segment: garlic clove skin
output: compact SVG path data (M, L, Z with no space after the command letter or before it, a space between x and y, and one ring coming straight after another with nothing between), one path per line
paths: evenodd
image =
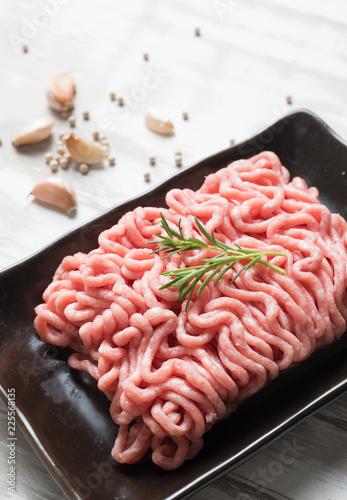
M68 112L74 108L74 102L73 102L75 90L75 85L71 73L63 73L51 77L48 83L48 88L46 94L49 106L53 109L57 111L64 112Z
M56 176L52 176L40 181L35 185L30 194L34 196L35 199L61 209L69 215L76 210L77 206L76 196L73 187L64 179Z
M163 112L154 108L148 108L145 117L145 124L148 129L158 134L166 136L170 136L174 134L174 126L172 122L167 118Z
M44 117L36 120L19 132L16 137L12 140L13 146L19 146L31 144L39 142L44 140L50 136L54 125L54 123L52 119L48 117Z
M85 163L89 165L97 164L101 162L108 157L108 151L99 146L92 142L77 136L71 133L64 137L65 143L68 150L74 160L79 163Z

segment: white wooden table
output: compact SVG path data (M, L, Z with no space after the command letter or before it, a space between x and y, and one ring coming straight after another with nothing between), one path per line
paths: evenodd
M0 269L17 262L102 211L150 188L176 172L174 152L182 151L183 167L228 146L231 138L239 142L264 128L291 109L305 107L315 112L343 137L347 139L346 100L347 57L347 4L342 0L319 1L313 0L188 0L128 0L124 2L109 0L47 0L43 1L1 0L0 5L0 138ZM294 430L242 466L197 493L193 499L280 500L345 500L347 487L347 396L344 396L301 424ZM76 130L90 135L96 129L107 135L117 166L91 171L86 177L71 168L61 174L76 188L78 203L77 215L71 218L28 201L27 197L35 183L50 172L44 161L45 152L52 151L60 132L70 129L65 121L54 115L55 125L53 141L39 146L16 151L10 140L22 126L39 116L50 115L45 98L45 85L50 76L65 71L72 71L77 86L76 103ZM19 431L17 435L17 476L16 493L8 495L6 482L8 450L5 443L7 428L5 406L0 407L0 498L57 500L64 496ZM144 127L144 112L148 106L164 108L175 124L176 133L171 139L156 136ZM288 445L295 448L294 460L284 466L281 453ZM111 90L124 99L125 107L119 107L108 99ZM83 121L81 113L87 109L90 113L90 121ZM150 155L156 156L156 165L151 167L148 161ZM143 180L147 170L151 175L150 184ZM293 105L286 104L286 95L292 95ZM189 120L182 120L182 111L188 111ZM200 27L201 36L194 36L195 27ZM22 51L22 44L28 45L28 54ZM148 53L150 59L144 62L143 53Z

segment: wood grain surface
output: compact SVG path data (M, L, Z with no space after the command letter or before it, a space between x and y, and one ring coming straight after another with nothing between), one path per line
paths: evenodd
M117 0L0 0L0 139L0 269L14 264L95 215L156 185L176 172L175 151L182 152L183 167L229 146L230 139L240 142L266 127L287 112L297 108L308 108L325 120L340 136L347 138L346 102L347 54L347 4L342 0L291 0L168 0ZM298 500L345 500L347 487L347 395L309 418L264 451L194 495L193 500ZM77 86L75 115L77 132L89 138L95 129L106 135L117 166L91 170L85 177L74 168L58 172L75 187L78 203L77 213L72 218L33 202L28 196L36 182L50 174L44 159L45 152L53 152L60 133L69 130L67 122L48 108L45 96L47 81L53 74L71 71ZM7 492L8 455L7 438L7 411L0 405L0 498L57 500L63 497L62 492L30 447L21 432L17 430L16 465L18 473L15 493ZM45 115L53 117L55 124L52 138L35 146L15 148L10 141L22 127L37 118ZM144 113L149 106L164 109L175 125L175 135L168 138L157 136L144 127ZM125 100L122 107L110 100L109 95L112 91ZM156 166L150 166L148 157L156 156ZM91 120L84 121L81 114L87 110ZM150 172L150 183L143 180L146 172ZM188 121L182 118L182 112L188 112ZM286 96L292 96L292 104L287 103ZM195 28L200 28L200 36L195 35ZM143 53L148 53L148 61L144 60Z

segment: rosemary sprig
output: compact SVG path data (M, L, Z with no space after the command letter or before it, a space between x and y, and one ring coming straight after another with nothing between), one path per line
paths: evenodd
M254 249L246 249L241 247L235 243L235 248L228 246L214 237L213 230L210 235L199 220L195 217L196 224L200 232L206 239L210 243L207 243L201 239L193 238L186 239L182 232L180 219L178 226L178 232L172 229L161 212L161 225L167 235L154 234L160 239L147 244L157 244L157 249L151 253L166 252L164 259L179 252L192 250L209 249L219 253L211 258L202 259L203 264L199 265L162 273L163 276L170 276L174 278L173 280L160 287L160 290L171 287L178 288L180 302L188 295L186 310L195 288L199 282L206 273L211 273L204 279L197 292L198 297L203 290L212 279L215 278L214 287L227 271L228 271L238 262L244 260L250 261L242 267L235 275L230 283L234 282L242 272L247 270L258 263L274 270L283 275L286 274L285 270L266 261L262 257L269 256L286 256L282 252L262 251Z

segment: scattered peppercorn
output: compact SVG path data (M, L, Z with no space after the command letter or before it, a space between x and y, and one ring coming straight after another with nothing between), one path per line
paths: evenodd
M177 167L181 167L182 165L182 161L181 157L176 157L176 161L175 159L176 165Z
M58 169L58 161L57 161L54 159L52 159L49 163L50 168L52 172L56 172Z
M69 163L68 159L63 156L59 160L59 164L61 167L61 168L65 169L67 168Z
M75 117L71 115L72 116L69 116L68 120L70 127L73 127L71 128L75 127Z
M45 159L47 164L48 164L53 160L53 156L52 154L48 152L47 154L46 152Z
M90 169L89 165L85 164L86 163L81 163L79 166L79 170L82 174L86 175L89 171Z

